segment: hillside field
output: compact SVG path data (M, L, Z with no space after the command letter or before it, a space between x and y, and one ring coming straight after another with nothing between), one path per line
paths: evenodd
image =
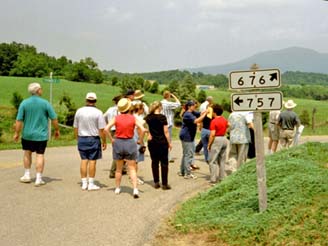
M117 87L105 84L93 84L89 83L73 82L65 80L62 80L58 83L54 83L52 87L52 93L53 97L52 102L56 111L58 112L64 107L59 105L59 101L62 96L65 95L69 96L77 108L82 107L85 103L85 97L86 93L92 91L96 93L98 98L97 107L104 112L113 104L111 100L115 96L120 94L120 87ZM14 121L14 115L13 115L14 109L11 100L13 97L13 93L16 92L24 98L28 97L27 87L30 82L39 82L43 88L43 98L50 100L50 83L44 82L42 78L0 77L0 83L1 87L0 94L0 116L7 119L11 117L13 118L12 123L2 121L1 119L0 126L4 129L9 128ZM294 111L300 115L303 110L307 110L310 115L310 121L313 108L316 108L316 112L315 116L317 127L313 134L311 127L306 127L303 134L306 135L328 135L328 119L327 115L328 109L328 103L325 101L319 101L304 99L294 99L293 99L298 105ZM216 103L221 103L223 99L230 101L231 92L217 89L215 90L207 90L206 94L214 97ZM146 92L144 99L148 104L156 100L161 100L162 96L158 94L153 94ZM4 134L12 134L11 129L8 132L6 129ZM175 138L179 129L175 129ZM226 111L223 116L229 116ZM290 98L285 98L284 100L292 99Z

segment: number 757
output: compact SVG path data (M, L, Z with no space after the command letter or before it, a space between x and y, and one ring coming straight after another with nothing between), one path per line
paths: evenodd
M262 100L265 100L261 97L258 97L257 100L255 100L252 98L248 98L247 100L249 103L249 108L252 108L253 102L258 104L255 106L258 108L260 108L264 105L264 101ZM276 98L268 97L270 98L266 98L269 100L270 106L271 108L273 104L273 103L275 99Z

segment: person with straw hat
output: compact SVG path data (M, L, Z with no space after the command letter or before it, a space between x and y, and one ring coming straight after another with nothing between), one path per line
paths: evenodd
M126 161L128 166L129 172L133 187L133 198L139 198L139 192L137 188L136 160L137 158L137 144L135 140L133 139L134 135L134 130L136 126L140 129L139 141L137 142L142 145L143 145L143 138L146 131L141 122L137 119L130 113L130 109L132 104L130 99L126 98L121 98L117 105L120 114L118 115L109 122L105 128L105 131L109 137L113 146L113 159L116 160L116 169L115 176L116 182L115 194L120 194L121 190L120 183L121 185L122 171L124 161ZM115 125L116 130L114 139L110 133L110 129Z
M286 110L280 113L279 117L278 118L278 124L281 130L279 140L280 138L280 143L283 148L287 148L290 147L293 141L295 127L299 127L301 124L300 120L298 116L293 110L297 105L293 100L287 100L289 101L285 102L284 106Z

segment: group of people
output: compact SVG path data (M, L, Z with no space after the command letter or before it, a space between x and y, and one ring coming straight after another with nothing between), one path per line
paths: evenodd
M122 176L124 172L128 172L132 185L134 198L139 198L139 192L137 186L144 181L137 177L138 169L138 163L143 161L146 148L145 141L150 154L154 188L171 189L168 180L169 163L174 161L170 153L172 146L172 128L174 124L175 110L182 106L179 99L173 94L168 91L164 91L162 100L151 103L149 107L142 99L145 95L139 90L129 90L123 95L119 95L113 98L114 105L104 113L96 107L97 95L93 92L86 93L85 105L76 111L73 126L80 158L81 189L92 191L101 189L95 184L96 166L97 160L102 158L102 151L107 149L107 137L112 144L112 157L113 161L110 169L109 178L115 178L115 194L120 194ZM193 174L195 154L195 138L197 129L201 129L201 140L204 150L204 159L209 164L210 178L210 183L214 184L225 177L226 165L233 166L235 170L246 161L249 143L251 142L250 129L254 128L252 112L232 112L227 120L222 115L224 110L220 105L213 103L213 98L209 96L200 107L200 111L196 110L196 102L190 99L183 105L181 110L182 124L179 136L182 146L182 154L179 175L187 179L193 179L198 178ZM50 119L55 129L55 139L60 136L57 116L49 102L41 98L42 89L39 83L32 83L27 87L31 97L24 100L19 107L16 119L14 140L18 141L22 130L21 142L24 153L23 160L25 171L20 181L26 183L32 182L31 175L32 152L36 152L36 175L35 186L45 185L42 175L44 167L44 153L47 145L48 135L48 120ZM285 105L287 111L270 115L270 149L276 150L277 142L277 133L275 127L281 126L280 138L284 146L289 146L294 126L301 126L297 115L291 110L297 105L290 99ZM229 130L230 145L226 136ZM229 162L225 163L227 154Z
M270 111L269 115L269 119L268 128L269 134L268 151L270 154L276 152L278 147L279 141L282 148L289 148L292 144L296 145L298 144L298 140L304 128L297 114L293 110L297 105L293 100L289 100L284 103L285 110L282 112L279 110Z

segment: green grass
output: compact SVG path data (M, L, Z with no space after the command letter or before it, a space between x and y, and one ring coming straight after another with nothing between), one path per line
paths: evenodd
M207 231L211 234L214 230L218 242L230 245L327 245L328 225L328 143L308 143L288 150L279 152L266 158L268 207L265 212L259 213L258 203L256 169L255 160L246 164L234 174L226 178L223 182L211 189L184 203L181 209L177 211L173 224L180 230L193 233L199 230Z

